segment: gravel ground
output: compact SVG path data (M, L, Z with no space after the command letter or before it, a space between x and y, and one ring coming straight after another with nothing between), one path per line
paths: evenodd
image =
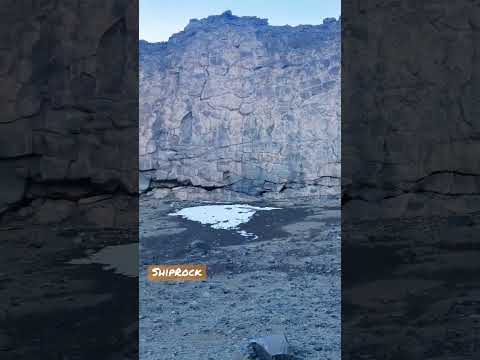
M142 360L164 359L209 360L246 359L246 345L249 339L274 333L284 332L294 351L295 359L340 359L340 211L338 197L303 201L286 201L256 202L254 206L274 206L282 209L256 213L248 223L241 226L242 230L258 235L258 239L248 239L231 230L215 230L210 227L178 217L166 216L170 212L189 206L201 205L193 202L166 202L143 196L140 203L140 356ZM208 267L208 279L202 282L154 283L146 281L146 264L205 263Z

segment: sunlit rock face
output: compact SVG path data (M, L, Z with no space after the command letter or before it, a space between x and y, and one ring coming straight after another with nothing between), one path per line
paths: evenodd
M222 188L251 195L271 193L290 193L297 190L309 193L334 194L339 193L340 163L340 22L334 19L325 19L322 25L288 26L269 26L267 20L254 17L238 17L228 12L221 15L191 21L183 31L172 36L167 43L140 42L140 169L144 178L151 179L150 186L174 188L181 186L196 186L207 190Z

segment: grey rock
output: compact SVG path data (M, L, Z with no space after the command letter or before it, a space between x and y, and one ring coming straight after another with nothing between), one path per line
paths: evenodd
M146 191L150 188L150 179L143 174L141 173L139 173L139 191L142 193Z
M172 190L164 188L159 188L161 189L154 189L152 192L153 197L157 199L162 199L170 195Z
M191 184L198 187L219 187L254 196L270 193L281 193L286 184L295 184L298 188L315 187L320 194L339 192L340 162L340 20L326 19L322 25L293 27L287 26L269 26L267 20L254 17L238 17L227 12L221 15L191 21L184 30L163 43L140 42L140 139L140 169L156 183L167 180ZM324 180L327 176L330 180L327 185Z
M254 350L257 357L262 360L291 360L292 356L290 353L289 345L285 336L286 335L280 334L282 335L271 335L263 337L258 338L251 341L251 344Z

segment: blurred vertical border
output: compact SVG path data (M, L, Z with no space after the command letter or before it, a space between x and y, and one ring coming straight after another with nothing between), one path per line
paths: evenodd
M480 223L480 165L478 154L480 146L480 3L476 1L423 1L343 0L342 5L342 360L365 359L480 359L479 327Z
M107 261L115 263L128 263L137 270L138 216L138 0L40 0L3 0L0 9L0 182L0 359L134 359L138 357L138 279L132 271L127 275L106 264L89 263L88 258L103 250L130 245Z

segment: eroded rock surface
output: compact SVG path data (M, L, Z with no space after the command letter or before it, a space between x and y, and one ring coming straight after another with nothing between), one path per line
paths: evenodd
M138 306L137 279L104 271L98 266L69 264L69 260L100 251L107 246L130 244L131 251L124 251L118 258L135 260L138 229L137 165L138 161L138 52L138 1L122 0L80 0L66 1L47 0L43 1L3 1L0 13L0 76L2 85L0 91L0 178L3 182L0 188L0 283L0 359L34 358L95 358L99 356L111 359L138 358Z
M56 223L68 219L74 223L97 227L108 226L111 221L100 216L92 216L92 210L111 215L118 212L115 226L125 226L121 211L136 213L138 207L136 194L138 187L136 169L138 154L137 128L138 124L137 88L138 56L136 49L138 36L138 20L127 15L136 13L136 2L107 2L84 1L60 2L46 1L27 7L31 13L27 16L24 5L13 2L8 15L0 26L5 36L2 41L0 77L5 85L0 94L0 105L3 111L0 117L0 177L4 183L0 191L0 223L10 225L29 220L35 223Z
M340 21L326 18L320 26L269 26L267 20L254 17L237 17L228 12L221 15L191 21L183 31L174 35L165 43L140 42L140 168L143 176L151 179L151 186L172 188L186 186L200 187L208 190L222 188L252 195L302 189L320 193L339 193L340 170Z

